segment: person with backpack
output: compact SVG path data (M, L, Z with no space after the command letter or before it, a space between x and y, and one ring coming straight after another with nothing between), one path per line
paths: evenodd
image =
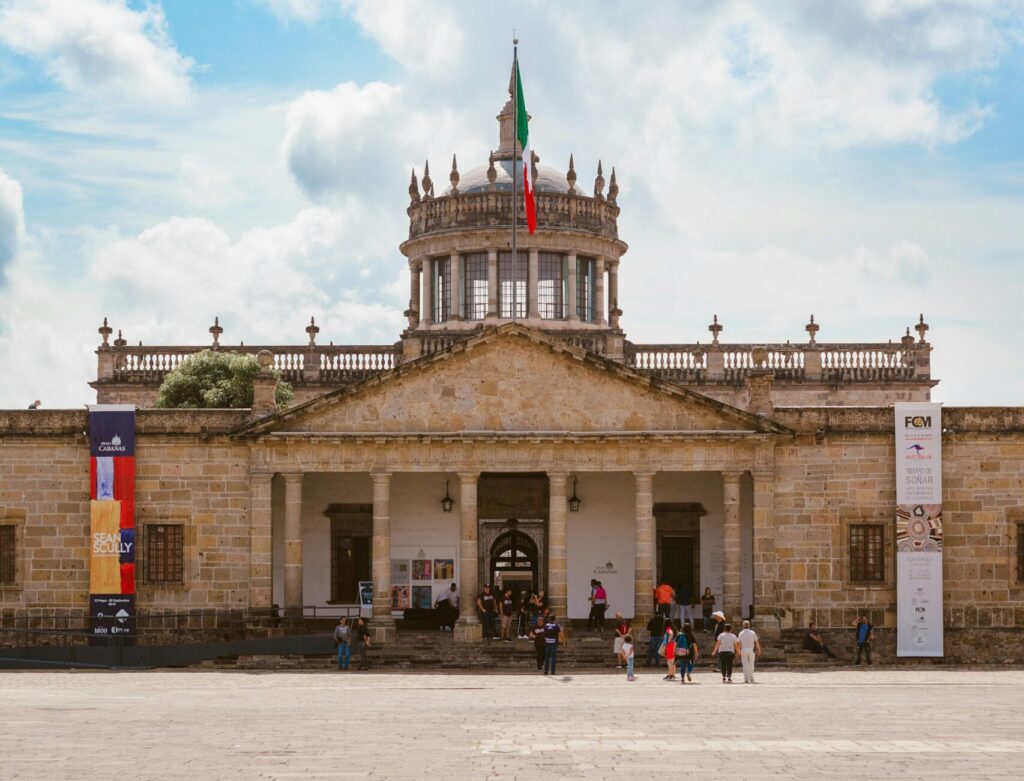
M555 614L551 612L548 616L544 626L545 649L544 664L544 674L548 676L550 667L550 675L556 675L556 669L558 645L560 641L564 641L564 636L561 625L557 623Z
M686 672L689 661L690 653L690 646L689 641L678 622L676 622L676 634L675 655L676 667L679 671L680 675L681 683L686 683Z
M700 662L700 656L699 647L691 624L688 622L682 626L682 634L685 639L688 652L685 665L680 667L680 673L681 683L692 682L692 674L695 664Z
M666 620L661 645L658 652L666 661L668 673L663 680L675 680L675 669L676 659L675 655L676 641L675 630L671 620Z

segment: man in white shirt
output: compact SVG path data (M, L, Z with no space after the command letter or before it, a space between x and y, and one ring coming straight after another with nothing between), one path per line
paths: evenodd
M755 658L761 654L761 649L758 636L750 627L750 620L744 620L742 629L737 638L739 647L744 678L744 683L754 683Z

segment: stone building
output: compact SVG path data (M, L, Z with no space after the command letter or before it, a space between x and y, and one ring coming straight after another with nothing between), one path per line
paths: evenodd
M511 255L513 132L510 102L499 113L499 146L486 163L462 173L453 158L448 187L437 195L428 168L409 182L409 237L400 245L411 274L407 325L394 345L324 345L312 319L303 345L228 347L218 321L206 346L134 346L103 321L94 388L98 402L137 404L138 611L326 608L356 604L359 583L373 580L373 629L382 640L392 637L397 607L430 603L451 580L472 596L484 582L545 589L554 612L585 618L591 577L604 581L612 609L640 618L652 612L651 589L661 578L697 593L709 586L729 617L750 616L768 634L814 621L824 628L848 627L862 613L884 632L895 624L895 490L893 402L928 400L933 385L924 317L893 342L822 344L812 316L804 343L728 344L716 316L703 342L639 345L626 338L618 296L619 267L628 271L627 244L618 236L618 186L613 168L606 183L600 164L592 188L579 186L572 157L565 172L533 162L539 229L519 232L518 258ZM950 408L943 410L946 656L965 659L981 631L1004 640L1024 624L1024 409ZM4 616L86 611L88 589L89 470L85 411L78 410L0 411L0 608ZM210 348L258 354L262 366L252 410L153 410L161 379L191 353ZM470 642L481 635L471 599L463 599L456 638ZM295 386L295 401L286 409L273 408L274 369Z

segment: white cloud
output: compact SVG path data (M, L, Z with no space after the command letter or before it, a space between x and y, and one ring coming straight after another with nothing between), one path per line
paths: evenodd
M188 154L182 158L179 168L179 188L182 201L188 208L198 210L217 211L223 209L240 196L229 173L218 166L196 155Z
M189 97L190 87L188 76L193 61L177 51L169 35L166 19L159 4L150 4L139 10L130 9L124 0L75 0L74 4L63 0L8 0L0 6L0 43L18 53L41 61L50 75L66 90L156 106L179 105Z
M6 267L13 262L24 240L25 231L22 192L20 184L0 169L0 287L2 287L3 273Z

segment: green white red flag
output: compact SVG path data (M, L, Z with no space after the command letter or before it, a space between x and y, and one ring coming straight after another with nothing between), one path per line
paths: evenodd
M516 58L515 71L517 125L516 129L517 139L522 149L522 158L520 167L523 190L524 205L530 235L535 232L537 222L536 217L536 208L531 175L532 153L529 143L528 115L526 109L518 62Z

